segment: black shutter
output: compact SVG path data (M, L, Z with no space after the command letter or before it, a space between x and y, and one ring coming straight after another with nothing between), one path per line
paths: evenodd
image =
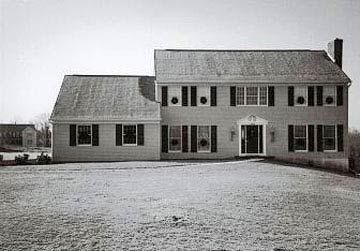
M162 138L162 152L167 153L168 151L168 126L166 125L162 125L162 134L161 132Z
M230 106L236 106L236 88L235 86L231 86L230 89Z
M69 131L70 137L70 143L69 141L70 146L76 146L76 125L72 124L71 124L69 128L70 128L70 133Z
M322 106L323 104L323 88L322 86L318 86L316 87L317 93L317 106Z
M212 125L211 128L211 152L217 152L217 127L216 125Z
M191 128L191 152L197 152L197 127L196 125L192 125Z
M322 152L323 150L323 134L322 136L323 132L322 134L323 130L323 126L321 125L317 125L317 150L318 152Z
M259 141L259 153L263 153L263 125L259 125L258 129Z
M343 104L343 86L337 86L337 106L342 106Z
M337 127L337 148L338 152L340 152L344 151L343 142L343 135L344 133L343 134L344 129L343 131L343 126L342 124L338 124Z
M315 100L314 94L315 96L314 91L315 91L314 86L308 86L308 106L314 106L315 102L315 101L314 98Z
M294 88L293 86L289 86L288 89L288 106L294 106Z
M168 87L166 86L162 86L161 91L161 95L162 99L161 100L162 106L168 106Z
M188 152L188 126L184 125L182 127L182 152Z
M274 86L269 86L268 89L268 106L274 106L275 104L275 99Z
M137 127L137 145L143 146L144 144L144 124L138 124Z
M191 92L191 96L190 94L191 98L191 106L196 106L197 104L197 90L196 86L191 86L190 90Z
M217 91L216 86L211 86L210 89L210 100L211 98L210 105L213 106L217 106Z
M241 126L241 134L238 136L241 137L241 153L245 153L246 151L245 152L246 148L245 140L246 134L246 126L242 125ZM244 134L244 138L243 136Z
M188 87L186 86L182 86L182 106L188 106Z
M294 150L294 126L292 125L288 125L288 150L289 152L293 152Z
M99 126L97 124L93 124L92 127L92 146L99 146Z
M308 150L309 152L313 152L314 150L314 125L308 125Z
M122 124L116 124L116 146L121 146L122 144Z

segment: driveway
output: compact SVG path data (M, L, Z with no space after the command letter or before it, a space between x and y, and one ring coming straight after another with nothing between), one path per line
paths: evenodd
M0 247L5 250L44 250L63 249L68 250L127 249L156 250L165 249L288 250L360 250L360 180L332 173L268 163L254 160L247 161L212 163L172 162L137 162L103 163L5 167L0 168Z

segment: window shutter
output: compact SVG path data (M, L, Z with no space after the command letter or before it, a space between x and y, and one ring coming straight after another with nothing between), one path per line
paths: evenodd
M143 146L144 144L144 124L138 124L137 127L137 145Z
M116 146L121 146L122 144L122 124L116 124Z
M337 127L337 148L338 152L340 152L344 151L343 142L343 135L344 133L343 134L344 129L343 131L343 126L342 124L338 124Z
M268 106L274 106L275 104L275 97L274 88L276 87L272 86L269 86L268 89Z
M196 125L192 125L191 128L191 152L197 152L197 127Z
M92 127L92 146L99 146L99 125L95 124L93 124Z
M70 128L70 143L69 141L70 146L76 146L76 141L77 143L76 137L77 139L76 135L77 137L76 132L76 125L72 124L71 124L69 128Z
M246 147L245 140L246 130L246 126L242 125L241 126L241 134L238 136L241 137L241 153L245 153Z
M292 125L288 125L288 151L290 152L294 152L294 126Z
M294 106L294 88L293 86L289 86L288 89L288 106Z
M308 106L314 106L314 93L315 89L314 91L314 86L309 86L308 89Z
M161 93L162 101L161 104L162 102L162 106L168 106L168 87L166 86L162 86L161 91L162 89Z
M337 86L337 106L342 106L343 104L343 86Z
M182 127L182 152L188 152L188 126L184 125Z
M235 86L231 86L230 89L230 106L236 106L236 88Z
M188 87L186 86L182 86L182 106L188 106Z
M313 152L314 150L314 125L308 125L308 150L309 152Z
M317 91L317 106L322 106L323 104L323 88L322 86L318 86L316 87Z
M323 150L323 134L322 136L323 126L321 125L317 125L317 150L318 152L322 152Z
M217 91L216 86L211 86L210 89L210 105L213 106L217 106Z
M167 153L168 151L168 126L166 125L162 125L162 134L161 132L162 138L162 152Z
M217 152L217 127L216 125L212 125L211 128L211 152Z
M263 125L259 125L258 129L259 131L258 130L259 140L259 153L263 153Z
M191 106L196 106L197 104L197 90L196 86L191 86Z

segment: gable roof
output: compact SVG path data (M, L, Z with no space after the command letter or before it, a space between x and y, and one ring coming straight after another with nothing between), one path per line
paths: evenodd
M325 51L321 50L155 50L155 69L156 81L161 82L232 82L247 83L252 82L263 83L349 83L350 79L346 75L339 66L335 64Z
M155 96L154 77L146 76L94 75L66 75L64 79L50 119L53 122L86 121L111 121L126 120L131 121L160 120L160 104L155 101Z
M0 132L17 132L21 133L24 129L29 128L30 128L36 131L35 126L34 124L0 124Z

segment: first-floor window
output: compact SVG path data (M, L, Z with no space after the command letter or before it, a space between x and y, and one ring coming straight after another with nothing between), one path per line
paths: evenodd
M324 125L323 128L323 144L324 150L336 150L336 146L335 139L336 141L335 130L335 126L333 125Z
M91 145L91 126L89 125L79 125L78 128L78 144L81 145Z
M294 150L302 151L307 150L307 137L306 126L304 125L295 125L294 128Z
M198 151L201 152L206 152L210 151L210 127L208 126L198 126Z
M181 126L170 126L169 129L169 150L172 151L181 151Z
M137 144L136 129L136 125L124 125L123 128L123 144L126 145L135 145Z

